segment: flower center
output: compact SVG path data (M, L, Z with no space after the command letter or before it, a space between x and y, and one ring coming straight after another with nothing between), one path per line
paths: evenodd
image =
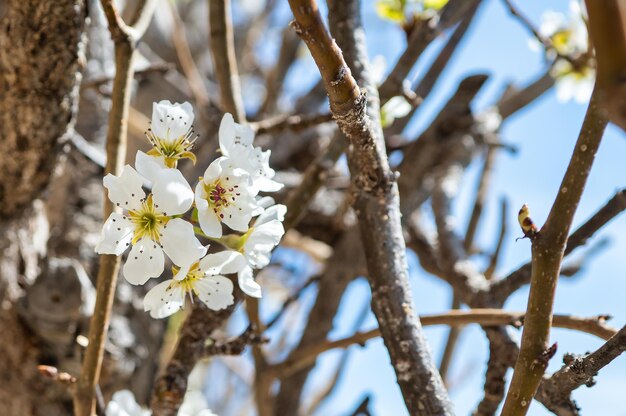
M189 294L193 293L197 295L199 294L195 286L197 281L205 277L199 266L199 262L197 262L192 265L187 274L182 280L172 280L167 289L167 290L171 290L178 287L182 288L184 292ZM173 266L172 271L175 276L179 269Z
M204 184L204 189L206 193L206 199L211 209L222 218L224 218L224 214L220 211L236 201L236 198L241 194L237 191L238 185L229 186L218 179L212 183Z
M151 130L145 133L153 148L148 153L148 155L159 157L163 157L166 165L171 168L175 168L178 159L189 158L195 165L196 159L195 155L191 152L196 138L191 139L194 130L189 130L186 134L174 140L170 140L169 138L158 138Z
M132 242L134 244L142 238L147 237L156 242L159 242L160 238L160 231L170 218L158 211L153 202L152 195L151 193L142 203L141 209L129 211L129 217L135 227Z

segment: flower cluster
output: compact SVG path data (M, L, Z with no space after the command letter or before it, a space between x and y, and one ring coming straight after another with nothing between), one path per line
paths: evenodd
M146 134L153 147L148 153L137 152L134 168L126 164L119 176L108 174L103 180L110 200L122 211L112 213L104 224L100 241L96 248L97 253L119 255L131 248L122 270L125 278L130 284L141 285L164 274L166 256L173 264L171 278L158 284L147 293L144 299L144 309L157 319L167 317L182 308L187 297L197 297L211 309L219 310L233 304L233 283L224 274L237 274L240 288L249 296L261 297L261 289L253 277L253 270L265 267L269 262L271 252L284 234L283 221L286 210L284 205L275 205L272 198L259 196L259 192L275 192L283 187L273 179L275 173L269 166L270 152L253 146L254 133L249 127L235 123L231 114L224 115L219 130L220 156L210 164L196 186L194 191L177 167L178 161L185 158L197 161L191 150L195 140L192 126L194 115L190 103L173 104L168 101L154 103L151 127ZM207 255L208 249L198 237L214 241L225 249ZM234 232L223 235L223 225Z
M577 0L570 0L569 17L560 12L548 11L543 14L539 32L542 37L549 40L551 47L545 51L547 57L554 61L550 73L556 82L557 99L563 103L573 99L579 103L585 103L589 101L592 92L595 79L595 71L594 62L589 51L589 39L586 22L586 13ZM537 40L532 40L530 44L531 49L538 50L543 49Z

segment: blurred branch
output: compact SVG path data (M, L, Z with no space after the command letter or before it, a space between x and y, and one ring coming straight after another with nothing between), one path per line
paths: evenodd
M266 371L268 364L264 353L259 344L252 345L252 353L255 369L253 386L257 412L259 416L270 416L273 412L273 404L270 390L273 379ZM248 297L245 303L247 313L251 328L255 331L263 333L265 329L261 321L259 313L259 299Z
M444 314L426 315L421 315L420 320L423 326L442 325L459 326L469 324L479 324L485 327L493 327L507 325L518 327L524 325L526 314L522 312L510 312L499 309L475 309L466 311L452 310ZM358 332L348 337L333 341L324 341L302 349L281 362L270 366L269 370L283 377L300 369L310 364L321 354L327 351L338 348L347 348L356 344L364 346L367 341L380 335L379 328L364 332ZM606 316L599 316L587 318L582 318L569 315L555 315L553 323L555 327L575 330L591 334L607 340L617 333L616 329L606 326Z
M500 223L499 232L497 240L496 247L492 255L491 255L489 264L485 272L485 277L489 280L492 278L496 270L505 238L507 230L507 224L508 202L506 198L502 198L500 206Z
M458 46L459 46L475 16L480 3L476 2L467 12L437 56L426 73L413 89L415 95L425 100L428 96L445 70ZM419 107L419 105L414 105L410 113L405 116L395 120L393 124L385 131L386 135L401 134Z
M220 88L221 103L223 111L232 114L236 122L240 123L244 123L246 119L241 92L234 45L234 39L231 16L231 0L209 0L209 18L210 42L216 78Z
M536 392L548 362L542 358L548 350L549 332L551 327L553 302L560 269L570 227L603 135L607 121L601 113L596 92L593 93L573 154L546 222L536 236L532 238L532 261L531 284L525 326L522 336L520 351L502 413L505 416L521 415L525 414Z
M480 0L453 0L448 2L441 11L440 15L427 20L415 20L414 25L407 41L407 46L395 65L379 88L379 93L381 102L385 102L394 96L402 93L404 82L413 67L418 60L425 49L442 31L451 27L467 15L472 14L472 8L475 8L479 4Z
M254 129L257 135L266 134L274 134L281 133L286 130L293 132L296 132L328 122L332 121L332 116L329 112L325 114L307 114L281 115L255 122L250 122L250 127Z
M347 141L344 135L338 130L333 136L326 149L307 168L303 174L301 183L289 192L286 198L285 204L288 208L284 223L285 229L290 229L296 226L300 220L301 220L317 192L325 182L329 172L335 165L337 161L347 146Z
M268 74L265 84L266 88L266 95L259 111L262 114L270 114L275 111L283 86L287 74L291 66L296 59L298 49L301 43L300 38L288 27L283 30L282 42L277 62Z
M318 282L320 278L318 275L315 275L310 278L297 290L284 301L280 309L268 322L265 326L266 330L272 327L284 314L291 304L292 304L298 300L306 289L314 283Z
M172 31L172 41L179 62L184 75L197 106L202 109L208 105L210 100L201 74L197 67L190 48L185 31L185 27L178 12L176 3L172 2L168 2L171 15L174 23Z
M105 174L119 175L125 162L127 141L127 134L131 87L133 79L133 58L137 43L146 29L156 6L156 0L145 0L136 12L131 25L127 26L121 18L112 0L100 0L108 22L111 36L114 42L116 71L113 86L106 144L107 160ZM84 356L83 363L74 398L74 411L77 416L89 416L95 412L95 395L104 355L104 349L113 303L121 257L113 255L101 255L97 279L97 293L94 313L89 324L88 343ZM107 219L116 207L106 196L105 190L103 219Z
M554 85L554 78L551 76L549 71L546 72L525 87L519 90L515 89L508 91L503 96L496 105L503 120L507 118L519 110L531 103Z
M154 73L164 73L174 68L170 63L152 63L148 67L135 71L134 72L134 76L137 77ZM106 76L95 78L90 80L86 80L81 83L80 87L81 91L88 89L98 89L109 82L113 81L114 77Z
M626 325L610 339L594 352L581 357L576 357L569 354L564 357L565 366L550 376L545 376L541 383L535 398L551 411L560 416L575 416L579 414L579 410L571 397L571 392L584 384L589 387L595 383L593 379L601 369L610 363L626 350Z

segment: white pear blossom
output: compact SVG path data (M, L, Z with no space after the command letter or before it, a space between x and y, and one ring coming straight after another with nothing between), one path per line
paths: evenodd
M254 214L258 215L259 210L255 198L257 190L252 187L252 181L249 174L244 170L233 166L232 162L226 157L220 157L211 163L196 187L195 194L195 201L198 212L198 218L202 231L209 237L218 238L222 236L222 222L234 230L244 232L248 231L248 225Z
M133 393L128 390L121 390L113 394L112 398L107 405L105 412L105 416L150 416L152 411L143 408L137 403ZM178 412L178 416L218 416L208 408L208 404L202 392L198 391L187 391L182 404Z
M232 282L219 273L227 274L234 273L242 269L245 265L245 260L232 251L224 251L211 254L192 264L178 268L173 268L174 277L157 285L148 292L144 299L144 310L149 311L152 317L158 319L167 317L183 308L187 295L192 299L195 294L209 309L218 310L226 308L234 302Z
M283 185L271 179L275 176L275 171L269 167L270 150L264 151L260 148L252 145L254 134L253 130L248 126L235 123L231 114L226 113L222 119L219 130L219 142L222 155L228 157L228 161L231 167L245 170L250 176L252 180L252 188L257 191L274 192L282 189Z
M405 97L401 96L394 96L385 103L381 108L381 123L383 127L387 127L391 125L396 118L400 118L405 116L409 114L413 108L411 104L407 101Z
M113 212L104 224L100 241L95 250L100 254L113 254L119 256L130 246L132 246L127 260L123 268L123 276L132 284L144 284L148 279L160 276L164 269L164 252L175 264L189 264L206 253L206 249L194 235L193 226L188 222L175 216L185 213L193 204L193 192L179 170L160 167L157 162L145 159L138 153L136 165L143 177L129 165L125 165L120 176L106 175L103 182L108 191L109 199L123 209L123 213ZM142 188L144 178L152 183L152 191L147 197Z
M589 101L595 80L595 70L592 60L588 57L589 38L585 21L585 11L577 0L571 0L570 5L569 18L560 12L548 11L543 14L539 32L544 38L549 39L552 48L546 51L547 56L555 60L550 72L555 81L557 99L563 103L573 99L579 103L585 103ZM540 50L541 46L537 40L532 40L531 49ZM566 55L570 60L561 57Z
M195 140L192 126L194 119L193 107L187 102L180 104L164 100L157 103L153 103L153 110L151 124L151 128L146 132L146 136L153 146L153 148L148 154L162 160L165 165L171 168L175 167L178 160L184 158L189 158L195 163L196 159L194 154L190 152Z
M121 390L114 393L111 400L107 405L105 412L105 416L148 416L151 414L150 410L142 408L136 401L132 392L128 390Z
M252 297L260 298L262 295L261 286L254 280L253 273L253 269L261 269L269 264L272 250L278 245L285 231L282 223L286 210L286 206L278 204L267 208L257 219L252 227L241 237L236 251L240 257L245 260L242 267L238 270L238 283L242 291L246 294ZM242 262L237 264L241 266Z

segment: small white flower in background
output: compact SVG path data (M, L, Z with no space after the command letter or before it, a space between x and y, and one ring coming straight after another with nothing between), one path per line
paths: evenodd
M185 220L173 217L187 212L193 203L193 192L179 170L162 167L140 151L137 156L136 165L145 178L152 183L152 192L147 197L142 188L143 179L137 171L128 165L124 167L122 173L119 177L109 174L103 180L105 186L108 190L109 199L125 211L121 214L116 212L112 213L104 224L100 241L96 248L96 253L120 255L132 244L131 250L123 269L124 277L132 284L144 284L148 279L160 276L164 269L164 253L177 264L189 264L206 253L206 249L195 236L193 226Z
M113 394L112 398L107 405L105 412L105 416L150 416L152 411L143 408L138 404L132 392L128 390L121 390ZM218 416L208 408L208 404L203 394L199 391L188 391L185 396L178 413L178 416Z
M201 391L197 391L187 391L184 398L183 402L178 412L178 416L218 416L208 409L208 404L204 395Z
M258 214L259 210L255 198L257 190L252 188L252 180L245 170L234 167L227 157L220 157L211 163L196 187L195 194L195 201L198 212L198 218L202 231L209 237L218 238L222 236L222 222L234 230L244 232L248 231L248 225L253 215Z
M252 180L251 189L255 192L261 191L268 192L275 192L282 189L283 185L271 179L275 176L275 171L269 167L270 150L263 151L258 147L253 147L254 131L248 126L235 123L231 113L226 113L222 119L219 130L219 138L220 150L223 156L227 157L228 162L231 167L245 170L250 176Z
M382 127L387 127L391 125L396 118L400 118L405 116L409 114L412 109L412 105L402 96L395 96L390 99L382 106L381 111L381 121Z
M232 251L223 251L209 255L189 265L173 269L174 277L157 285L148 292L144 299L144 310L149 312L153 318L160 319L171 315L183 308L187 295L193 302L193 295L197 296L210 310L221 310L234 303L232 282L219 273L227 274L236 273L245 266L245 260Z
M187 102L180 104L164 100L157 103L153 103L153 110L151 124L151 128L146 132L146 136L154 148L147 153L162 160L165 165L171 168L176 167L178 159L188 158L195 164L196 160L195 155L191 151L195 140L192 126L194 119L193 107Z
M579 103L585 103L589 101L595 80L595 70L592 59L588 56L589 40L585 18L586 13L577 0L571 0L570 5L569 18L562 13L553 11L548 11L544 13L539 31L542 36L549 39L553 48L545 51L548 57L556 59L550 73L555 80L557 99L563 103L573 99ZM537 40L530 40L531 49L540 50L542 47ZM567 56L574 60L576 65L565 59L557 56Z
M121 390L114 393L111 400L107 405L105 412L105 416L148 416L151 414L150 410L144 409L137 403L132 392L128 390Z

